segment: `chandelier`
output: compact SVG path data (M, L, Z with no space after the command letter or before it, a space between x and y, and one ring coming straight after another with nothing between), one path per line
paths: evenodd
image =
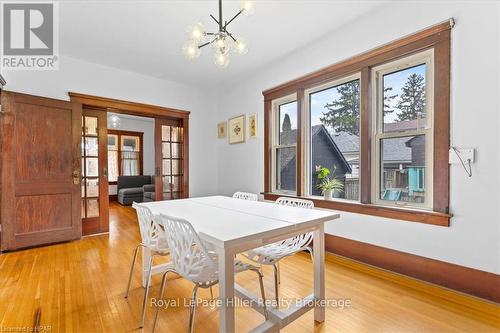
M248 53L248 46L246 42L243 38L237 37L227 30L228 26L238 17L242 14L248 16L254 13L255 7L254 1L241 1L240 10L228 21L223 21L222 10L222 0L219 0L219 12L218 19L211 14L209 15L218 25L218 32L207 32L201 23L197 23L190 26L188 30L189 41L184 44L183 49L184 56L190 60L198 58L201 52L200 49L210 45L214 51L214 61L217 66L221 68L226 68L230 62L230 54L233 52L242 55Z

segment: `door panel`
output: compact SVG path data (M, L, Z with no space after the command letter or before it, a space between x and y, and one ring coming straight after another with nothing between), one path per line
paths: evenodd
M183 121L179 120L157 119L155 121L155 153L156 157L155 192L156 200L170 200L184 198L188 197L187 180L187 157L185 152L187 152L187 133L183 125Z
M73 110L68 102L2 91L2 106L4 112L1 117L2 141L2 162L1 179L2 183L1 204L2 234L1 250L10 250L50 243L75 239L81 237L78 178L74 183L72 175L79 172L78 135L75 131L74 120L79 118L78 110Z
M82 163L81 190L81 199L80 206L82 217L82 231L83 235L101 233L109 231L109 199L108 195L107 162L107 114L105 110L92 109L83 107L81 123L82 127L81 149Z

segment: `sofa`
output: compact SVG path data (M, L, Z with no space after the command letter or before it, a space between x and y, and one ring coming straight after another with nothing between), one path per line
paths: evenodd
M154 201L154 177L150 176L118 176L117 183L117 199L120 204L125 205L129 205L135 202L143 202L145 198L145 189L146 189L148 197L146 201ZM153 192L153 195L150 193Z

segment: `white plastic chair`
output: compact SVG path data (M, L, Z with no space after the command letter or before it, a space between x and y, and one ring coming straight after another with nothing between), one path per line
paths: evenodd
M274 270L275 295L277 304L279 304L279 290L278 290L280 282L279 261L284 258L295 254L302 251L306 251L310 253L312 260L313 258L313 252L310 244L313 238L313 232L305 233L285 240L270 244L249 251L243 255L252 261L261 265L272 265ZM297 198L279 197L275 203L281 205L313 209L314 207L314 202Z
M145 288L142 308L140 328L143 328L145 317L146 303L148 298L151 275L154 257L159 256L165 256L169 254L168 245L166 239L159 231L159 227L156 223L150 210L146 207L134 202L132 206L136 211L138 217L138 221L142 242L136 246L133 256L129 276L125 298L128 298L132 278L138 252L139 248L148 248L151 254L148 266L146 287Z
M257 194L245 192L235 192L232 197L238 199L246 200L251 201L258 201L258 197Z
M189 332L193 332L196 297L199 288L208 288L218 283L218 257L216 253L212 251L208 251L191 224L187 221L183 219L161 214L160 216L156 216L158 224L162 226L164 230L160 232L165 234L171 253L171 257L173 268L166 271L163 275L158 300L163 297L166 281L167 274L170 272L176 273L194 283L190 305L189 328ZM265 293L263 283L263 277L260 271L255 267L238 260L234 260L234 271L237 273L249 270L253 271L258 275L263 302L265 307ZM159 309L157 306L153 326L153 333L156 326ZM267 309L264 307L264 312L267 320Z

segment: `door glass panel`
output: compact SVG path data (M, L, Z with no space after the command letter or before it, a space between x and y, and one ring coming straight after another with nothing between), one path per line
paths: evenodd
M83 126L82 133L82 170L81 189L82 201L81 206L82 214L82 218L90 218L99 216L99 159L98 117L84 116L82 122Z
M99 203L98 198L93 198L95 199L87 199L87 216L88 218L93 217L98 217L99 215Z
M171 170L171 161L168 159L163 159L163 171L164 175L170 175L172 173Z
M98 197L99 195L99 182L97 178L95 179L87 179L86 184L87 191L86 194L87 197Z
M86 158L85 160L86 172L86 176L89 177L97 177L98 175L98 158Z
M182 197L181 185L182 165L182 142L183 131L182 127L170 126L162 126L161 130L162 136L162 161L161 165L162 169L161 173L163 182L163 199L166 200L177 199Z
M88 156L98 156L98 139L95 137L88 137L86 138L85 139L85 155Z
M172 173L173 175L177 175L181 173L180 168L180 160L172 160Z
M84 129L84 131L83 131L86 136L97 136L98 121L97 117L93 117L85 116Z
M168 158L172 157L171 154L170 147L170 143L162 143L162 146L163 158Z
M170 137L170 133L171 127L169 126L162 126L162 141L171 141Z

